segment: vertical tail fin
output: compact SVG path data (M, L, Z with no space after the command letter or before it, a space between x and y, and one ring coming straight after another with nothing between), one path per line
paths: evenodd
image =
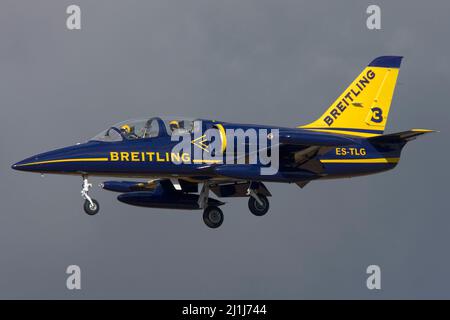
M309 124L299 127L307 129L362 136L371 136L383 133L386 125L393 95L398 75L402 57L398 56L382 56L373 60L328 109L319 119Z

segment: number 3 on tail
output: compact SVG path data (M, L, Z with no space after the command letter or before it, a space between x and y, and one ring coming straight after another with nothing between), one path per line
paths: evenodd
M382 109L378 107L374 107L370 110L372 111L372 116L371 121L376 123L380 123L384 120L383 119Z

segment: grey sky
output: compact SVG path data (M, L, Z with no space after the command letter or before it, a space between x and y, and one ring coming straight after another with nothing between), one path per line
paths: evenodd
M365 27L366 9L373 1L216 0L190 1L32 1L10 0L0 3L0 116L2 120L0 164L0 298L292 298L450 298L450 276L448 195L450 48L448 40L450 3L446 1L376 1L382 9L382 31L370 31ZM246 199L231 199L224 208L225 222L217 231L205 228L199 212L136 208L117 202L115 194L94 188L92 193L102 206L99 215L90 218L82 212L80 177L50 176L14 172L9 165L30 155L88 139L112 123L131 118L155 115L182 115L231 121L293 126L315 120L372 58L387 54L405 55L387 127L388 132L424 127L442 131L409 143L396 170L373 176L312 183L302 190L295 185L267 184L272 193L270 214L260 219L249 214ZM372 263L382 267L382 290L376 293L365 288L365 268ZM65 289L65 267L76 263L82 268L82 290L75 292ZM79 4L82 11L82 31L68 31L65 27L67 5Z

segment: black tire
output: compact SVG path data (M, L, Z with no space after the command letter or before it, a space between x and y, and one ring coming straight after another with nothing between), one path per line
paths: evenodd
M263 204L264 205L261 205L257 202L255 198L251 197L249 198L248 205L250 212L256 216L261 216L265 215L268 212L269 208L269 202L268 198L264 195L260 194L258 194L259 199L260 199Z
M219 207L213 206L209 206L204 210L203 215L203 220L206 225L211 228L217 228L222 225L224 218L223 212L222 211Z
M93 208L88 200L85 200L83 208L84 208L85 213L92 216L98 213L100 208L99 205L98 201L94 199L91 199L94 205Z

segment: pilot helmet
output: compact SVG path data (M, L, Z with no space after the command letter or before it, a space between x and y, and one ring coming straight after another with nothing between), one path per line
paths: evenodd
M176 129L179 129L180 127L179 122L177 120L173 120L169 122L169 126L172 132L173 131Z
M121 131L122 131L128 134L131 133L131 127L127 124L125 124L120 127Z

